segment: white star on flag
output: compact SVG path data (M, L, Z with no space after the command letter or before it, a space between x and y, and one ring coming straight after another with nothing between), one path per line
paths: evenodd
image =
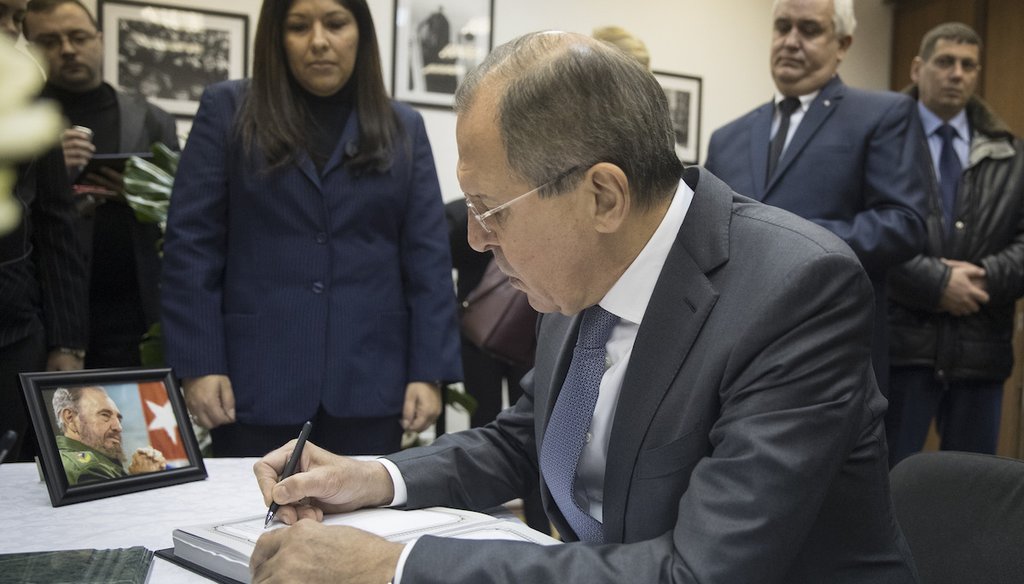
M146 399L147 406L153 415L153 419L147 429L151 432L157 430L164 430L173 444L177 444L177 423L170 401L159 404Z

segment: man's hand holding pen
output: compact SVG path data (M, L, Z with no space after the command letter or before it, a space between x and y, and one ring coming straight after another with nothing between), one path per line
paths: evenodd
M394 499L394 488L389 474L383 465L375 461L362 461L333 454L308 441L298 460L294 474L286 479L281 476L297 441L293 440L263 457L254 466L254 473L267 506L276 501L280 505L275 517L290 525L303 518L322 520L323 514L350 511L361 508L387 505Z
M254 466L254 473L266 503L278 502L275 518L292 527L266 531L258 540L250 560L253 583L300 582L343 582L379 584L393 578L404 546L351 527L322 525L323 514L387 505L394 499L394 487L389 473L381 463L337 456L308 441L298 455L294 472L288 477L284 477L287 461L299 441L294 440L261 458ZM335 561L340 558L356 558L358 561Z

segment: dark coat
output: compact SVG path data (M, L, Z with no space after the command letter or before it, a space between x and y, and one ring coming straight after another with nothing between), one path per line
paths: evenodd
M952 234L948 238L939 200L937 183L932 172L932 209L928 222L928 244L924 252L890 272L889 285L890 299L891 361L893 366L921 366L934 368L938 379L976 379L1003 380L1010 374L1013 364L1012 336L1014 304L1024 293L1024 142L1014 137L982 100L974 96L967 105L967 115L972 134L968 167L964 169L958 193ZM989 301L975 314L959 318L938 310L939 301L950 277L950 269L939 258L967 261L985 268Z

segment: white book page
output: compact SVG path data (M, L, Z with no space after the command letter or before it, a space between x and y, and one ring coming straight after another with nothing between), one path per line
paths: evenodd
M348 513L324 516L323 523L327 525L344 525L364 530L393 541L407 541L425 533L438 534L452 530L460 530L474 524L495 521L490 516L466 511L441 508L432 508L410 511L382 508L360 510ZM264 517L258 516L216 525L213 528L217 533L254 544L259 537L267 531L286 527L282 522L275 522L264 530Z

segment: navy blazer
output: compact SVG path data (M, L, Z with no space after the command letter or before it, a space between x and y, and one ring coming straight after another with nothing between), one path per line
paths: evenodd
M832 231L850 245L873 280L883 276L886 270L915 256L923 250L926 236L924 220L928 213L929 154L922 148L921 131L914 100L905 95L889 92L871 92L848 87L836 75L824 86L809 107L783 155L770 182L765 181L774 103L768 102L712 133L706 168L739 193L792 212Z
M715 131L711 138L706 168L739 193L789 211L822 226L839 236L851 247L873 281L875 310L873 360L882 392L888 394L888 347L886 271L923 252L926 239L925 219L929 208L930 156L924 147L915 101L905 95L892 92L870 92L848 87L836 75L825 85L811 103L778 164L775 174L765 183L774 105L771 101Z
M422 537L409 554L402 576L416 582L560 584L571 573L573 582L856 584L865 583L912 584L916 579L910 552L896 522L889 493L886 451L882 427L885 405L869 366L872 287L851 251L833 235L792 215L737 195L706 171L690 166L683 179L695 187L694 198L666 260L637 333L612 422L603 493L604 545L539 546L519 543ZM548 313L541 318L535 368L523 381L524 396L488 426L444 435L429 446L390 454L406 482L409 508L442 505L484 510L522 494L538 474L537 459L550 415L571 361L580 318ZM576 539L540 478L547 513L565 540Z
M234 117L249 85L244 80L214 84L205 91L177 172L167 227L162 285L162 313L168 361L180 378L224 373L232 379L238 422L266 425L298 423L313 416L320 404L333 417L374 417L399 415L409 381L461 380L458 333L445 217L434 162L421 116L409 107L394 103L405 136L396 143L392 166L385 172L355 176L342 164L358 150L358 120L353 111L332 155L320 173L304 153L295 163L267 173L258 151L249 159L235 133Z

